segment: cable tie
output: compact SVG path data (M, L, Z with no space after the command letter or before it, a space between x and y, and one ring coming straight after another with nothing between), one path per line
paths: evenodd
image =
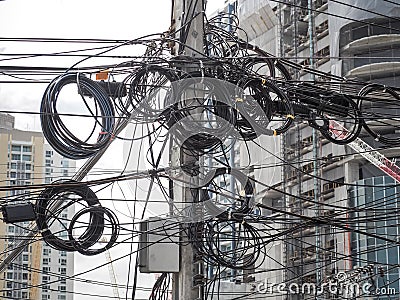
M262 79L261 81L263 86L264 85L266 84L266 79Z
M273 130L273 136L277 136L277 131L275 130Z
M235 100L237 102L244 102L244 99L240 97L236 97Z
M293 115L289 114L288 113L287 118L290 118L294 120L295 118Z

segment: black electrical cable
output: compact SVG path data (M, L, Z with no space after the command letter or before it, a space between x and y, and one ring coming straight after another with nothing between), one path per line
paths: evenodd
M68 200L70 205L75 204L77 195L82 200L90 207L100 207L100 203L95 193L86 185L82 183L81 185L72 187L70 186L66 187L60 184L43 190L38 197L35 205L37 216L36 224L45 242L52 247L58 250L71 251L75 251L76 248L73 242L59 238L55 234L51 232L49 223L50 223L52 219L58 219L50 210L51 206L58 201L63 201ZM102 213L90 213L90 219L87 228L79 238L81 248L87 248L92 246L99 241L103 233L104 227L104 212Z
M400 94L391 88L377 84L371 84L364 87L359 93L359 99L358 104L362 113L363 119L363 127L375 140L387 145L395 146L400 144L400 136L398 132L400 128L400 124L395 116L400 109L400 105L398 103L400 100ZM370 100L370 94L378 94L374 98ZM385 94L389 96L388 100L383 97ZM378 106L375 106L375 102L377 102Z
M91 256L96 255L105 251L111 248L117 240L119 232L119 224L118 219L114 212L107 208L100 206L90 206L81 210L73 216L70 222L68 229L68 236L73 248L81 254ZM89 249L94 245L93 242L96 241L96 244L100 239L96 233L96 238L88 246L87 239L84 234L76 239L73 234L74 230L81 227L82 225L77 227L75 226L79 218L86 214L90 214L90 218L91 220L95 218L102 219L103 223L107 220L111 227L110 237L105 246L95 249ZM93 224L95 222L90 222L87 226L85 232L91 231L91 227L102 227L102 231L103 231L105 224Z
M40 110L42 114L40 118L43 132L46 139L53 148L56 151L63 156L72 159L79 159L91 157L106 146L110 141L113 135L114 125L114 109L112 103L104 89L97 83L91 80L82 74L78 73L67 73L58 77L51 82L47 88L43 96ZM94 113L95 124L92 133L99 124L100 132L95 143L88 142L90 135L85 141L74 135L66 126L58 114L57 103L58 97L62 89L69 84L76 84L78 88L78 92L81 96L85 105L89 110L91 114L93 114L83 94L88 94L101 115L101 117L97 117Z

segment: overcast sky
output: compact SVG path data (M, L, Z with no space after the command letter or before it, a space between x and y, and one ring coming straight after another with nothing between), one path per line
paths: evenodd
M171 6L171 0L115 0L111 1L97 0L38 0L32 1L24 0L6 0L0 2L0 37L15 38L94 38L117 39L133 39L147 34L162 32L168 29L170 24ZM0 83L0 110L28 111L39 112L40 103L46 84L10 84ZM78 44L73 45L54 43L40 44L7 42L0 42L0 54L31 53L50 53L83 48ZM25 66L68 67L75 62L77 58L35 58L1 61L6 56L0 56L0 65L7 66ZM123 163L122 156L122 145L114 145L96 167L105 169L121 167ZM76 254L75 267L77 273L105 262L104 253L94 257L82 257ZM38 117L16 114L16 126L20 129L41 130ZM112 289L107 287L80 284L76 284L75 292L91 292L104 295L112 295ZM128 259L123 259L113 264L120 284L126 284ZM109 282L108 268L103 268L84 277ZM208 12L214 11L223 5L224 0L211 0L208 4ZM138 286L151 286L154 275L140 277ZM110 252L113 258L127 254L129 249L125 247L120 247ZM91 299L105 299L95 297L75 296L76 300ZM1 80L12 80L12 78L2 76ZM112 196L120 196L116 188ZM120 210L124 212L124 204L116 204L121 206ZM146 296L139 291L138 295ZM144 184L142 190L148 185Z

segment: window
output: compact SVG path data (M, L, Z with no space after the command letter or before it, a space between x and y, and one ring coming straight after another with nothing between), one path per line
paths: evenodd
M21 146L19 145L12 145L11 150L13 151L20 152L21 150Z
M7 279L13 279L13 273L7 273Z
M54 152L50 150L46 150L45 157L51 157L53 153L51 152Z
M51 258L43 258L43 265L48 265L51 260L49 259Z
M10 172L10 178L16 178L16 172Z
M62 275L66 275L66 268L60 268L60 274Z
M23 257L23 261L28 261L29 259L29 255L28 254L24 254Z
M28 280L28 273L23 273L22 276L23 281L24 280Z
M32 146L23 146L23 152L32 152Z
M66 300L66 295L58 295L58 300Z
M63 172L63 176L68 176L68 170L64 169Z
M31 174L29 173L25 173L25 179L31 179Z
M51 253L51 249L44 248L43 251L43 255L49 255Z
M42 269L44 274L46 274L51 270L50 267L43 267Z
M17 167L16 163L11 163L11 169L16 169Z
M12 154L11 159L14 160L20 160L21 159L21 155L19 154Z
M59 262L60 264L65 266L67 263L67 259L59 259Z
M22 292L22 299L28 299L28 292Z
M14 233L14 226L9 226L8 229L9 234L10 233Z
M48 295L44 294L42 296L42 300L47 300L48 299Z
M50 167L53 162L52 160L48 159L45 160L45 165L46 167Z
M11 289L12 287L12 282L7 282L7 286L6 284L7 288Z
M48 289L51 287L48 285L43 285L42 288L42 292L48 292Z
M24 154L23 156L22 154L22 160L25 161L31 161L31 155Z
M66 291L66 286L59 286L58 289L60 291Z
M26 170L31 170L31 165L30 164L26 164L25 167Z
M64 257L68 256L67 255L66 251L60 251L60 256Z

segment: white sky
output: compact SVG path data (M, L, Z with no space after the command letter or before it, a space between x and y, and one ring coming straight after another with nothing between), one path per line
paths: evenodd
M170 25L171 5L171 0L115 0L111 1L97 0L7 0L0 2L0 37L19 38L95 38L118 39L133 39L148 34L166 31ZM46 84L12 84L0 83L0 110L29 111L39 112L40 103ZM31 43L0 42L0 54L21 53L48 53L83 48L82 44L75 45L48 43L35 44ZM26 66L67 67L76 62L77 58L60 59L50 58L33 58L18 60L1 61L4 56L0 56L0 65L5 66L13 66L17 65ZM113 145L96 167L105 169L112 168L119 168L123 165L122 156L122 145ZM77 273L105 262L104 253L94 257L83 257L76 254L75 271ZM16 127L20 129L40 130L40 123L37 117L16 114ZM111 288L99 286L75 284L75 292L86 292L112 296ZM126 284L128 260L124 259L114 264L119 283ZM85 278L109 282L109 276L107 266L95 272L85 275ZM223 6L224 0L209 0L207 11L212 12ZM154 279L154 275L140 276L138 286L151 286ZM127 247L119 247L110 253L113 259L128 253ZM76 295L75 300L81 300L86 299L95 300L103 298L80 296ZM138 292L137 295L145 297L149 295ZM9 78L0 76L1 80L13 80ZM121 296L126 296L121 289ZM120 194L116 191L113 195ZM118 209L124 210L124 206Z

